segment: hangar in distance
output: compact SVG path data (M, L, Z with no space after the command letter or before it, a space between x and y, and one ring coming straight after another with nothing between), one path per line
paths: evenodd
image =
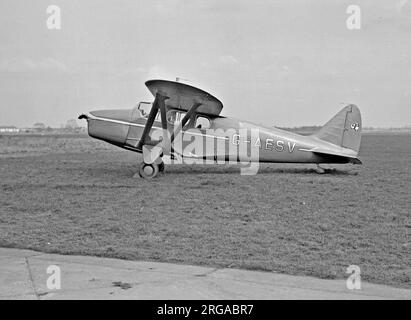
M318 131L311 135L306 136L273 127L260 126L247 121L240 120L220 115L223 105L221 101L212 95L196 87L181 82L164 80L150 80L145 83L154 98L154 102L140 102L135 108L124 110L115 109L94 111L80 115L78 119L86 119L88 123L88 132L91 137L102 140L122 148L143 154L143 159L139 169L139 175L144 178L152 178L165 170L164 159L171 159L171 163L191 163L199 160L209 163L310 163L316 164L319 172L323 171L319 164L339 164L344 163L361 164L358 155L361 139L361 115L357 106L352 104L346 106L341 110Z

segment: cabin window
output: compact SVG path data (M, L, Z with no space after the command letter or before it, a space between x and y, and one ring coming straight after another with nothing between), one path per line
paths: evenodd
M138 106L138 109L143 117L148 117L149 114L152 107L152 103L144 102L140 102Z
M174 125L178 125L182 120L186 114L186 112L179 111L175 110L171 110L167 112L167 120L170 124Z
M201 116L196 117L195 128L200 129L206 129L210 128L210 120L208 118Z
M138 108L142 117L147 118L148 118L150 112L152 107L152 103L146 102L140 102ZM159 110L155 118L155 121L161 121L161 117L160 112Z

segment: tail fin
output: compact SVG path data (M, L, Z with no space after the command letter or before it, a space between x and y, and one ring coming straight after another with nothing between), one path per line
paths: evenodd
M359 109L356 105L350 104L342 109L317 132L313 134L313 136L336 145L356 151L358 153L361 141L361 130L362 126L361 119L361 115Z

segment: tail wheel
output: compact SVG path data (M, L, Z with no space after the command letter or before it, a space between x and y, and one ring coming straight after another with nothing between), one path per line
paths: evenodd
M320 166L318 163L316 169L315 167L315 172L318 174L324 174L325 172L325 168L320 167Z
M164 172L165 166L164 162L162 162L158 165L159 167L159 172Z
M148 164L143 162L140 166L139 173L140 177L147 179L151 179L158 175L159 170L159 166L156 164Z

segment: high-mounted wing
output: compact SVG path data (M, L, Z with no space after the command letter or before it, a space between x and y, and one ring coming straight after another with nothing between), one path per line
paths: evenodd
M223 106L222 102L212 95L200 89L183 83L165 80L150 80L145 83L147 87L155 98L159 94L168 98L165 105L187 111L189 111L192 106L199 103L200 105L195 112L206 114L212 116L218 116L222 110Z

